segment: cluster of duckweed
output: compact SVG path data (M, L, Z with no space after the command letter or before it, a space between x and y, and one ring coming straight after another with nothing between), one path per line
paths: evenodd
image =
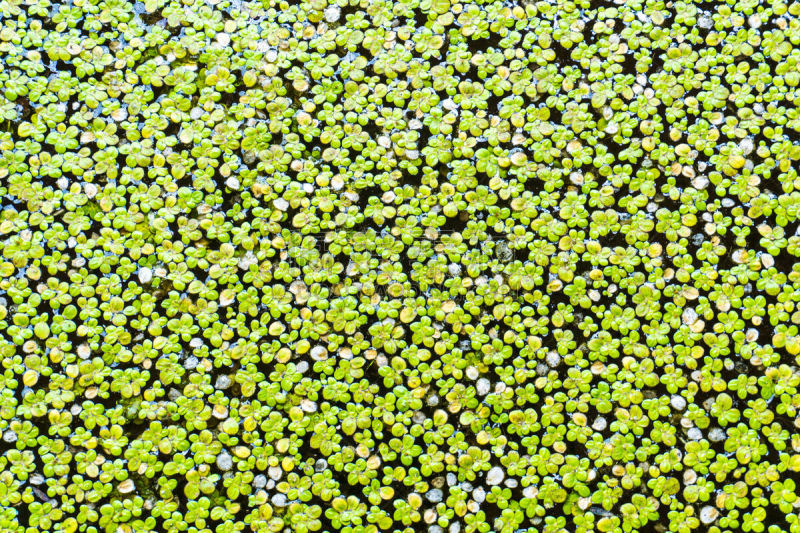
M597 1L306 0L299 2L224 0L0 0L0 530L11 532L417 532L800 532L800 330L800 110L800 2Z

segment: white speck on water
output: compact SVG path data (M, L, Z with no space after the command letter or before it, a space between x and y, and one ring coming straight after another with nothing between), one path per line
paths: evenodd
M438 489L433 489L427 492L426 497L430 502L435 503L439 503L442 501L443 495L442 491Z
M703 175L697 175L692 181L692 185L695 189L699 190L703 190L708 187L709 183L709 179Z
M341 11L340 7L333 5L335 6L330 6L324 10L324 17L326 22L330 24L336 22L340 19Z
M91 354L91 349L88 344L84 343L80 345L79 345L77 350L78 356L82 359L87 359Z
M711 429L709 433L709 440L712 442L720 442L724 441L727 437L726 432L722 428L716 427Z
M313 347L310 351L310 355L313 360L318 361L323 360L327 358L327 350L322 346L317 345Z
M697 322L698 318L699 318L697 313L694 308L686 308L682 314L682 320L685 325L692 325Z
M140 283L145 284L149 283L153 279L153 274L152 270L148 267L143 267L139 270L138 277Z
M703 507L700 512L700 520L703 524L708 525L712 523L716 520L719 515L719 511L715 508L709 505Z
M486 479L486 483L489 485L499 485L503 480L505 478L505 474L502 468L498 466L494 466L487 474Z
M121 494L127 494L133 492L136 488L134 483L131 479L127 479L119 484L118 489Z
M233 461L231 456L227 452L223 452L216 456L216 464L219 469L226 472L231 470L233 466Z
M670 403L672 407L676 410L681 411L686 408L687 401L681 396L676 394L671 397Z
M243 270L249 270L250 266L254 265L258 263L256 256L249 250L240 260L238 264L239 268Z
M280 466L271 466L273 467L269 467L268 472L269 478L276 481L280 480L282 476L283 472Z
M225 183L228 188L232 190L238 190L240 187L240 183L238 179L232 176L228 178L227 179Z

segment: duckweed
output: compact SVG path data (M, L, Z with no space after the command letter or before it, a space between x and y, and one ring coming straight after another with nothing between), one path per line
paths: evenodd
M285 531L408 532L800 532L800 260L800 116L798 112L800 3L655 1L272 0L0 0L0 531L97 533Z

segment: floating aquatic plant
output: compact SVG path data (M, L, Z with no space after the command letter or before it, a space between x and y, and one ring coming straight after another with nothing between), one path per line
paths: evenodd
M256 1L86 0L67 4L0 0L0 530L9 532L284 531L581 532L800 531L796 480L800 465L800 284L798 64L799 3L742 1L723 3L636 1L618 3L365 0Z

